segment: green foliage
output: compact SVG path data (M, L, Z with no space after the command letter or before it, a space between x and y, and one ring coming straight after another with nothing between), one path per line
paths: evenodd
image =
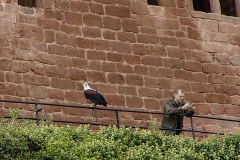
M219 136L212 136L205 140L199 142L188 137L174 136L166 136L160 131L156 129L156 122L153 123L149 130L145 130L126 128L125 127L117 128L116 126L102 127L96 132L90 130L89 126L77 126L79 127L65 126L59 127L42 123L39 127L34 123L26 121L21 122L16 119L19 114L19 110L10 110L10 115L14 118L10 121L2 121L0 133L0 159L10 159L17 160L21 159L64 160L129 160L174 160L176 159L181 160L185 159L190 160L203 160L208 159L212 160L219 159L224 159L228 160L236 159L240 159L240 134Z

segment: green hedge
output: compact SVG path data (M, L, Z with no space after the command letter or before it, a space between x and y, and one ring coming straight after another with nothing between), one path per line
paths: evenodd
M240 135L238 134L230 136L213 136L203 141L197 141L188 137L172 136L166 136L160 131L156 129L154 125L148 130L133 129L122 127L118 129L116 126L105 127L101 127L99 131L95 132L90 130L89 126L81 126L77 127L69 126L65 126L59 127L42 123L38 126L37 126L31 122L18 122L15 117L11 121L1 120L0 141L0 159L11 159L62 160L102 160L100 159L112 160L116 159L121 160L158 160L165 159L169 160L184 159L189 160L222 159L240 159Z

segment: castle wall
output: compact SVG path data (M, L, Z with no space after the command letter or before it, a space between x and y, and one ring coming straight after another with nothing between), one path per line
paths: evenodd
M193 11L190 0L184 0L162 1L162 6L147 5L147 0L47 0L39 2L36 8L23 7L18 5L16 0L0 4L0 99L83 105L91 106L86 100L83 94L83 82L87 81L91 87L101 92L108 102L108 107L115 108L124 108L153 111L163 111L164 102L173 95L173 90L177 88L184 88L186 100L195 104L197 114L228 118L238 118L240 114L240 99L239 94L240 76L240 35L240 18ZM76 121L95 121L91 110L44 106L50 119L56 119ZM239 123L227 122L223 123L201 119L194 119L196 129L229 132L239 127ZM121 113L119 122L124 125L134 125L138 126L151 124L153 117L161 122L161 116L130 113ZM35 116L33 107L3 103L0 107L1 115L5 114L10 107L20 107L23 115L31 117ZM115 124L114 118L115 114L109 111L97 111L99 122ZM191 125L186 118L186 129Z

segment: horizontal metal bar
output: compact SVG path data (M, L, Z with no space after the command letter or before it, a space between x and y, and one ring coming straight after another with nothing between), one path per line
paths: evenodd
M72 121L56 120L51 120L51 122L58 122L65 123L80 124L86 124L95 125L106 126L110 126L110 124L95 123L89 122L80 122ZM218 132L212 132L200 130L194 130L194 132L206 133L211 134L216 134L223 135L226 133ZM165 130L180 131L192 132L192 130L186 129L177 129L161 128L157 128L160 130ZM121 125L128 128L136 128L147 129L150 127L144 126L135 126ZM37 120L36 118L22 117L18 117L18 119L36 120ZM2 116L2 118L13 118L10 116Z
M0 98L0 102L16 103L32 104L48 105L53 106L71 107L72 108L81 108L92 109L95 107L84 106L73 105L63 104L55 104L51 103L37 102L26 102L22 101L6 100L1 100ZM150 111L136 110L119 109L117 109L118 111L123 112L133 112L142 113L157 114L164 114L164 112L154 112ZM116 111L116 108L104 108L106 107L102 108L96 107L95 108L95 109L100 110L105 110Z
M6 100L1 100L0 98L0 102L18 103L31 104L38 104L43 105L58 106L65 107L78 108L93 109L95 108L94 107L84 106L73 105L63 104L43 103L45 102L26 102L22 101ZM130 112L139 113L156 114L162 114L171 115L171 113L157 112L149 111L135 110L121 109L117 109L120 112ZM225 118L221 118L206 116L202 116L194 114L192 117L196 117L200 118L211 119L222 120L227 121L240 122L240 120L229 119ZM103 110L116 111L116 109L117 108L102 108L96 107L95 109L98 110ZM188 115L186 114L180 114L178 115L184 116Z
M53 106L60 106L65 107L80 108L89 108L90 109L94 107L82 106L73 105L63 104L55 104L51 103L37 102L28 102L30 101L26 102L28 101L24 102L26 101L21 101L7 100L1 100L0 98L0 102L16 103L33 104L48 105Z
M81 122L71 121L57 120L51 120L51 122L58 122L65 123L78 124L87 124L94 125L105 126L109 126L109 124L93 123L91 122Z
M15 103L41 105L57 106L64 107L79 108L90 109L94 109L94 108L95 107L83 106L74 105L62 104L58 104L39 102L29 102L10 100L4 100L0 99L0 102ZM137 113L156 114L165 114L169 115L172 113L157 112L149 111L137 110L121 109L111 108L99 107L101 108L97 107L95 109L98 110L105 110L117 112L130 112ZM72 123L75 124L87 124L92 125L109 126L110 124L95 123L89 122L76 122L72 121L56 120L49 120L52 122ZM225 118L221 118L206 116L202 116L194 114L192 117L210 119L212 119L225 121L240 122L240 120L229 119ZM194 132L197 132L211 134L215 134L224 135L224 133L212 132L205 131L201 130L194 130ZM193 132L193 130L179 129L160 128L158 129L161 130L172 130L176 131L179 130L189 132ZM136 128L147 129L150 127L144 126L124 126L130 128ZM18 117L18 119L37 120L39 120L36 118L22 117ZM1 116L4 118L11 118L13 117L7 116ZM179 114L177 115L183 116L187 116L187 114ZM39 112L41 110L40 108Z
M210 134L214 134L225 135L225 133L221 132L213 132L201 130L194 130L194 132L206 133ZM175 129L163 128L159 128L159 130L166 130L179 131L192 132L192 130L188 129Z
M30 120L37 120L37 118L25 117L17 117L17 119ZM0 118L4 118L11 119L13 117L9 116L0 116Z
M213 119L220 120L227 121L240 122L240 120L229 119L225 118L221 118L206 116L202 116L194 114L192 117L202 118L209 119Z
M89 122L80 122L72 121L56 120L49 120L52 122L64 123L79 124L83 124L88 125L86 124L93 125L106 126L110 126L110 124L95 123ZM194 130L194 132L203 133L212 134L225 135L225 133L219 132L212 132L200 130ZM186 129L177 129L161 128L157 128L160 130L166 130L179 131L192 132L192 130ZM127 128L136 128L145 129L149 129L149 127L145 126L135 126L121 125ZM37 118L23 117L19 117L17 119L35 120L37 120ZM6 118L9 119L13 117L9 116L1 116L2 118ZM230 135L232 134L227 134Z

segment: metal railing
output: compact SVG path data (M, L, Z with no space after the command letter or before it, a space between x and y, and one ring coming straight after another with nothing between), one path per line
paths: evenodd
M42 111L43 116L43 120L47 121L48 120L46 110L43 108L39 108L39 105L57 106L64 107L77 108L94 110L100 110L111 111L115 113L116 121L116 126L119 127L121 126L120 122L119 113L124 112L140 113L151 114L159 114L163 115L164 114L168 114L168 113L138 110L123 109L109 108L97 108L86 106L71 105L63 104L44 103L42 102L26 102L22 101L6 100L0 100L0 102L5 103L16 103L34 105L35 117L36 118L23 117L19 117L19 119L21 119L36 120L36 124L39 125L39 121L41 120L39 117L39 112ZM205 119L210 119L224 121L236 122L240 122L240 120L229 119L225 118L219 118L207 116L204 116L196 115L189 116L191 124L191 129L175 129L163 128L159 128L159 130L167 130L180 131L191 132L192 136L195 140L195 133L199 133L214 134L223 135L226 133L220 132L213 132L201 130L195 130L194 127L193 117ZM108 124L92 122L80 122L74 121L58 120L52 119L49 121L54 122L68 123L75 124L85 124L103 126L108 126L113 124ZM136 128L147 129L150 127L148 126L131 126L123 125L126 127ZM1 116L4 118L12 118L9 116ZM181 116L188 116L185 114L178 114Z

